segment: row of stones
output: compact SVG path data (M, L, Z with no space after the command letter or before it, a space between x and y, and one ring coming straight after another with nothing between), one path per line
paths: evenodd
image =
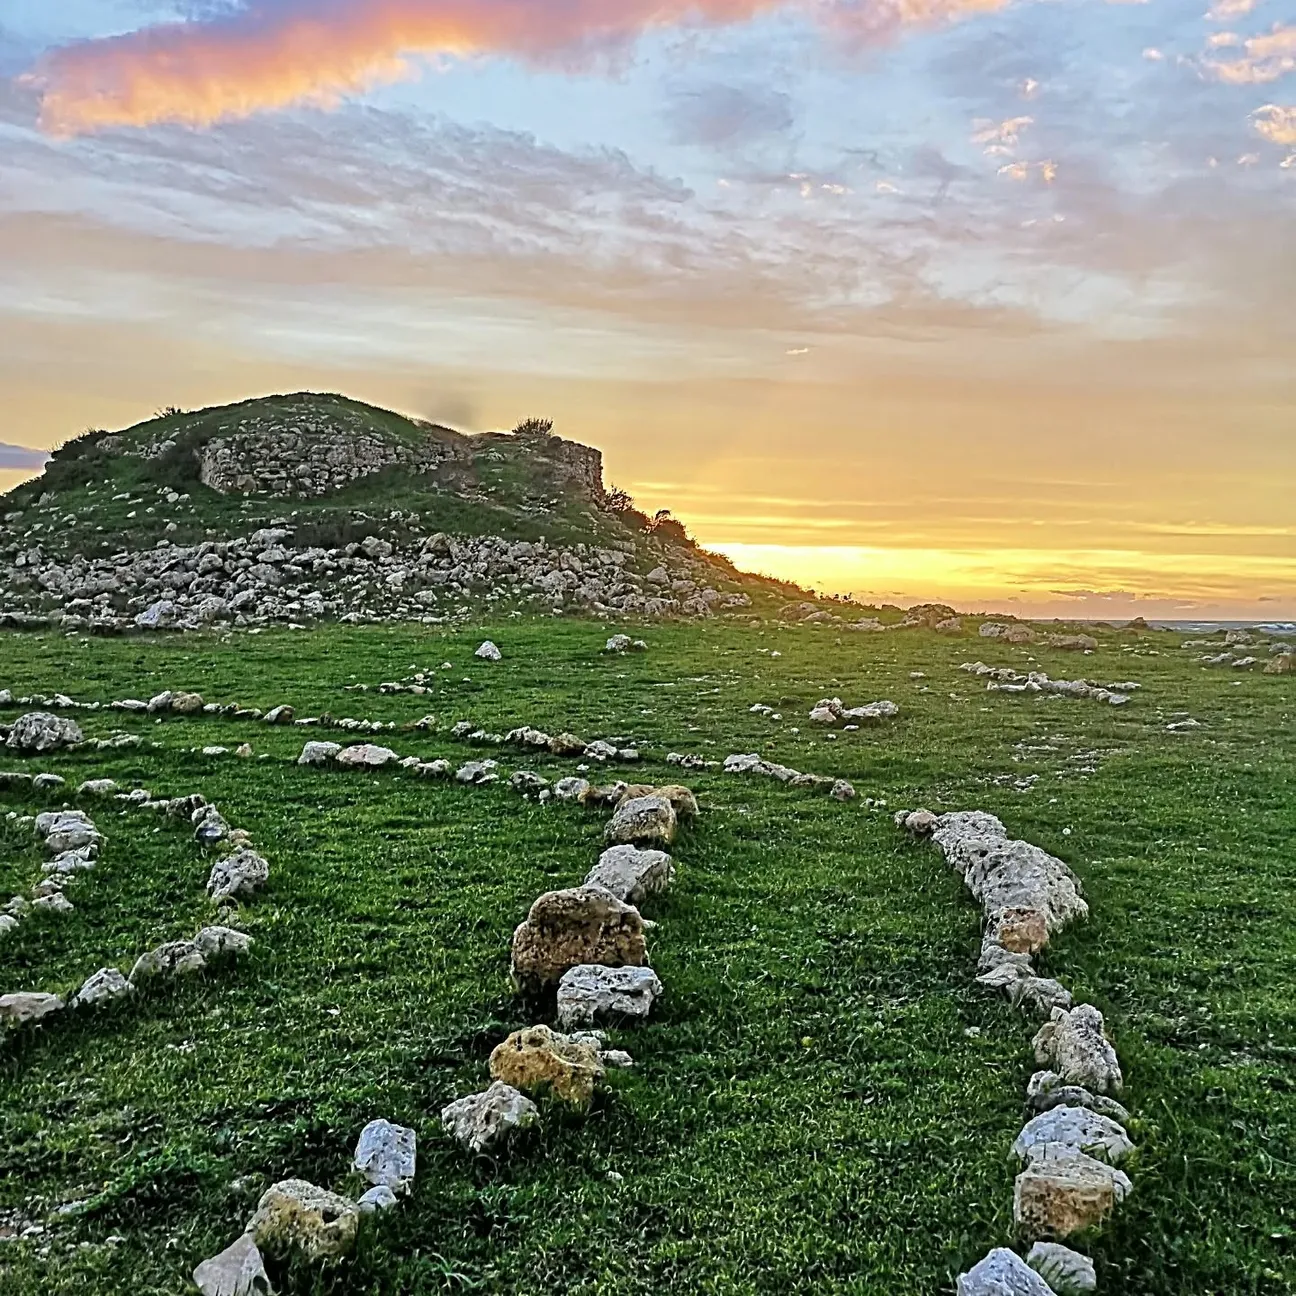
M1130 694L1141 687L1137 682L1127 681L1103 686L1086 679L1066 680L1051 679L1044 671L1022 673L1008 667L994 667L980 661L963 663L959 669L980 678L988 679L987 691L1010 693L1049 693L1093 700L1116 706L1126 705L1130 699Z
M44 1020L68 1007L83 1008L127 998L145 981L160 976L176 976L197 972L226 956L244 953L253 944L251 936L223 925L204 926L193 938L167 942L138 956L127 976L116 966L105 966L92 973L70 998L46 991L25 991L0 995L0 1019L17 1025ZM269 879L269 863L251 848L247 832L231 828L219 811L200 794L171 799L156 799L144 788L124 794L110 778L83 782L77 790L78 797L114 797L123 804L191 820L195 840L204 847L222 846L231 850L214 861L207 885L208 896L217 904L252 894ZM95 868L104 837L85 811L65 808L36 815L33 825L53 858L44 866L45 879L35 888L31 901L20 895L11 898L0 917L0 936L14 930L22 918L37 907L64 914L74 909L62 890ZM5 777L9 786L23 776L11 774ZM39 790L39 775L30 778L33 790Z
M896 823L916 836L930 836L985 910L985 924L977 982L1006 993L1015 1007L1046 1019L1032 1042L1038 1070L1027 1088L1028 1120L1012 1147L1023 1167L1014 1184L1013 1218L1020 1238L1032 1244L1025 1260L1006 1247L996 1248L958 1280L957 1296L1077 1296L1097 1290L1093 1262L1062 1242L1101 1224L1133 1187L1119 1166L1135 1149L1125 1128L1129 1113L1111 1096L1123 1086L1122 1070L1098 1009L1087 1003L1073 1007L1071 993L1056 980L1036 975L1032 960L1065 925L1089 915L1077 877L1064 862L1028 842L1011 839L999 818L977 810L937 815L921 810L896 814Z

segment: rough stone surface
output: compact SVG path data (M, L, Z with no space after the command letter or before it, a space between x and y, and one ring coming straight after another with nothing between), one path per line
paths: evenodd
M490 1057L490 1073L493 1079L527 1093L551 1092L556 1097L579 1106L587 1106L604 1071L597 1045L575 1041L541 1024L516 1032L495 1048Z
M0 1021L7 1021L17 1025L39 1021L52 1014L62 1010L65 1006L63 999L57 995L39 992L19 992L0 995Z
M647 1018L654 1001L663 991L662 983L651 968L638 966L612 968L596 965L579 965L568 970L559 981L557 996L557 1021L562 1030L594 1025L599 1020L618 1017Z
M515 1131L524 1129L534 1124L539 1118L538 1107L515 1087L497 1080L487 1090L458 1100L445 1107L440 1114L443 1127L457 1142L473 1152L485 1152L497 1146Z
M1120 1092L1123 1079L1117 1055L1105 1033L1102 1015L1094 1006L1085 1004L1069 1010L1055 1009L1034 1038L1033 1047L1037 1064L1054 1069L1066 1083L1084 1087L1097 1094Z
M520 989L535 991L558 982L568 969L583 964L598 964L609 967L642 966L648 961L643 922L638 910L597 885L544 893L533 904L526 919L513 933L511 972L515 983Z
M1020 1233L1028 1239L1050 1238L1063 1239L1077 1232L1098 1226L1131 1190L1130 1180L1123 1172L1091 1156L1063 1145L1051 1144L1041 1148L1017 1177L1014 1190L1014 1220Z
M19 717L12 725L6 743L7 748L30 754L41 754L62 749L83 742L83 735L79 726L71 719L44 712L32 712Z
M397 1193L408 1193L416 1172L416 1135L413 1129L394 1124L384 1119L376 1119L365 1126L359 1137L353 1160L355 1168L373 1185L385 1185Z
M222 956L246 952L254 942L250 935L227 927L214 925L202 928L194 937L193 944L205 960L217 959Z
M229 897L250 896L268 881L269 867L266 859L247 847L243 847L214 863L207 885L208 893L212 900L219 901Z
M131 983L137 985L142 981L153 977L181 975L201 970L205 965L205 958L194 941L181 940L166 943L139 956L129 976Z
M1120 1164L1134 1149L1123 1127L1114 1120L1083 1107L1059 1105L1031 1118L1013 1144L1013 1152L1019 1159L1030 1161L1047 1147L1064 1146L1078 1150L1113 1164Z
M376 769L400 760L398 753L386 747L364 743L344 748L335 754L334 763L343 768Z
M1084 1296L1097 1291L1097 1280L1093 1260L1059 1243L1047 1242L1035 1242L1026 1258L1026 1263L1039 1274L1057 1296Z
M495 662L502 660L502 652L492 641L486 640L474 651L474 656L479 659Z
M88 977L71 1001L74 1006L90 1006L113 1001L133 993L134 987L116 967L106 967Z
M671 886L675 876L675 867L671 856L663 851L641 849L633 845L623 844L610 847L602 853L598 862L585 879L584 886L602 886L619 899L637 907L648 897L664 892Z
M352 1250L357 1234L359 1215L355 1204L347 1199L303 1180L289 1179L272 1185L262 1196L246 1230L260 1248L272 1251L299 1250L307 1260L313 1262L339 1257Z
M956 1296L1054 1296L1049 1287L1019 1256L1005 1248L996 1248L967 1272L957 1277Z
M193 1273L193 1280L202 1296L273 1296L273 1291L258 1248L252 1237L245 1233L223 1251L197 1266Z
M605 830L605 838L609 844L627 844L641 846L668 846L673 843L677 828L677 815L669 799L660 795L650 795L631 799L620 804Z
M341 744L329 741L312 741L305 744L299 757L297 763L302 766L321 766L328 765L338 754L342 749Z
M1060 1075L1053 1071L1043 1070L1034 1073L1029 1081L1027 1091L1027 1108L1040 1113L1060 1105L1076 1107L1085 1107L1108 1117L1123 1125L1130 1120L1128 1111L1115 1099L1105 1095L1095 1095L1085 1088L1065 1083Z

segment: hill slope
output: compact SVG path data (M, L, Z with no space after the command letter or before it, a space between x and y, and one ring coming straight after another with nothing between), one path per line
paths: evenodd
M469 436L338 396L297 392L193 412L173 411L119 432L92 431L58 449L42 475L8 493L0 507L0 562L9 624L53 616L67 627L102 630L326 618L439 620L472 602L567 607L630 615L701 615L749 605L752 596L784 599L791 587L740 574L726 560L701 550L668 516L649 520L622 494L605 490L599 451L552 435L547 424L531 421L511 432Z

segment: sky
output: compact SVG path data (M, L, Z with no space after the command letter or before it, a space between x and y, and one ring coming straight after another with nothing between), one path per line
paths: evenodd
M650 511L669 507L701 541L750 568L878 603L941 599L971 609L1076 617L1296 618L1296 0L170 0L0 0L0 489L39 469L43 451L88 427L126 426L166 406L198 407L288 389L332 390L474 431L549 415L561 434L601 447L610 479Z

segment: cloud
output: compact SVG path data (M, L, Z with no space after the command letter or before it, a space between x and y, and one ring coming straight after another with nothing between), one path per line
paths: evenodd
M1284 145L1296 145L1296 105L1288 106L1267 104L1251 113L1254 130L1264 138L1273 143Z
M46 451L0 442L0 470L40 469L49 460L49 455Z
M1238 85L1268 83L1279 79L1296 69L1296 27L1277 24L1270 32L1264 35L1242 40L1235 38L1227 43L1234 48L1240 46L1243 52L1238 58L1226 60L1205 60L1202 65L1209 75L1228 84ZM1207 42L1214 48L1225 43L1219 36ZM1222 33L1221 37L1232 37L1233 33Z
M165 22L120 35L75 43L50 52L23 80L42 95L41 126L55 135L74 135L106 128L172 122L198 127L300 104L331 107L372 87L416 75L420 60L499 55L533 62L584 66L652 30L689 24L731 25L780 9L807 10L866 39L878 39L901 26L942 23L963 14L998 10L1012 0L829 0L825 6L808 0L248 0L235 9L220 8L192 22Z
M751 144L770 136L783 135L792 128L795 118L790 95L763 87L712 85L676 91L664 114L674 143L719 148Z

